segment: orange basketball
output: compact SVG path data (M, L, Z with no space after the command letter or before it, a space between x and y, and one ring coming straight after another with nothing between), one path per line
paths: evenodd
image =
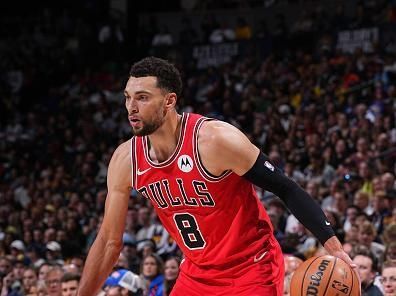
M341 259L328 255L323 255L310 258L304 262L294 271L290 284L290 296L361 296L360 283L358 277L348 264Z

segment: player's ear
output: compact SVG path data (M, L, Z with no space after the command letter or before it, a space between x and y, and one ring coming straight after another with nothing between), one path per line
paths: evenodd
M175 107L177 101L177 97L176 93L168 93L166 97L166 107L169 108Z

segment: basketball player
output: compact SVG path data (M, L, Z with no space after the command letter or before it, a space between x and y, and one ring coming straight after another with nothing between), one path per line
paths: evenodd
M78 293L81 296L92 296L99 290L117 260L122 247L122 240L131 188L135 188L146 198L150 200L165 228L176 241L186 257L181 266L180 274L171 294L172 296L199 295L282 295L284 271L283 256L279 245L274 237L269 217L256 195L253 184L272 192L284 200L291 211L320 241L329 253L353 264L342 248L322 210L305 191L287 177L236 128L227 123L193 114L177 114L176 104L182 88L180 74L174 66L161 59L150 57L133 64L125 90L125 104L134 137L117 148L110 162L108 172L108 191L103 222L96 239L89 252Z

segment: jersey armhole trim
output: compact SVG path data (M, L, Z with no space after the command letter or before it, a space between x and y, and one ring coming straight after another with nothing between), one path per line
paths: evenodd
M194 158L198 168L198 170L203 178L210 182L218 182L222 180L228 176L231 175L232 171L228 170L224 171L221 175L217 176L214 175L209 172L204 166L201 161L198 148L198 133L202 125L205 121L210 121L215 119L205 117L201 117L197 122L194 128L192 140L193 142L193 152Z
M131 142L131 149L130 147L131 155L131 181L132 189L136 187L136 170L137 166L136 149L136 137L132 137Z

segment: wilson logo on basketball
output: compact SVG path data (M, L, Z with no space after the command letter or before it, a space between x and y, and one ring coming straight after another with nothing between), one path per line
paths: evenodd
M178 164L179 169L184 172L188 173L189 172L193 169L193 162L191 157L187 155L183 155L179 157L177 162Z
M317 296L318 294L318 288L322 279L324 272L328 266L330 262L329 260L322 260L319 266L318 267L318 271L310 276L310 280L311 280L307 289L307 294L305 295L310 295Z

